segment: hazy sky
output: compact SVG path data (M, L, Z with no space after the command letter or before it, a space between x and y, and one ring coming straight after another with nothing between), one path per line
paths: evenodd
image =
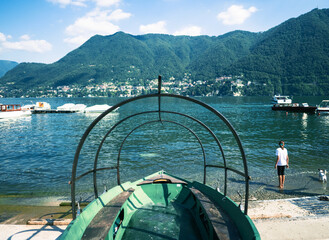
M95 34L108 35L121 31L135 35L150 33L162 33L176 35L204 35L217 36L235 30L245 30L253 32L265 31L289 19L308 12L315 8L329 8L329 0L240 0L235 1L215 0L90 0L0 0L0 60L10 60L18 62L32 62L51 63L58 60L74 49L78 47Z

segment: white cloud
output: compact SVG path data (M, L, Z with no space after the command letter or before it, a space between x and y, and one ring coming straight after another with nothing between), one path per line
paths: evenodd
M5 34L4 34L0 32L0 42L6 41L7 38L6 38Z
M109 7L114 5L118 5L119 4L121 0L93 0L95 1L97 6L100 7Z
M52 45L45 40L23 40L14 42L5 41L2 43L2 47L5 49L17 50L21 50L31 52L36 52L41 53L49 51L52 49Z
M25 34L20 37L21 41L8 41L13 38L9 35L6 36L5 34L0 32L0 47L3 51L4 49L13 50L19 50L31 52L36 52L41 53L49 51L52 49L52 45L48 42L45 40L31 40L29 36L30 35Z
M109 17L109 20L117 21L129 18L131 17L131 13L126 13L124 12L120 9L115 9L117 10L113 11Z
M120 27L112 23L111 21L117 21L128 18L132 15L132 14L123 12L120 8L112 12L109 10L102 10L97 8L82 17L77 19L73 24L68 26L65 31L69 37L64 40L66 42L72 43L80 45L94 35L98 34L103 35L107 35L112 34L119 31Z
M54 4L61 5L59 6L65 8L65 7L70 5L83 7L87 7L87 2L93 2L95 3L97 7L105 7L118 6L121 1L122 0L46 0Z
M244 21L250 17L252 13L256 12L257 10L257 8L253 6L247 9L246 9L241 5L231 5L227 10L227 11L219 13L217 16L217 18L218 20L223 22L223 24L228 25L235 25L244 23Z
M70 5L84 7L88 6L84 3L87 0L46 0L53 3L54 4L59 4L60 6L65 8L66 6Z
M26 41L29 40L30 40L30 36L26 34L24 35L23 35L19 38Z
M174 33L173 35L182 35L193 36L197 36L201 35L202 28L198 26L189 26L175 32Z
M139 29L140 31L141 32L145 34L148 33L159 33L166 34L168 32L166 28L166 22L164 21L160 21L158 22L146 25L141 25Z
M90 38L92 36L80 35L79 36L66 38L65 37L64 42L70 43L76 45L80 45L82 44Z

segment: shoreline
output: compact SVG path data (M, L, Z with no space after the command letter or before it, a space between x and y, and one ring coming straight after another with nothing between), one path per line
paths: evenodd
M306 197L270 200L251 201L249 210L249 214L260 234L262 239L268 240L277 239L329 239L329 201L323 201L319 200L319 196Z
M260 234L262 239L329 239L329 211L329 201L323 201L319 199L320 195L307 197L280 199L256 200L249 202L248 214L256 226ZM10 209L10 205L0 205L0 212L4 210L8 212L12 211L13 215L8 217L6 221L0 221L0 231L2 235L1 239L31 239L35 240L42 239L57 239L64 231L67 225L44 225L45 221L39 221L40 225L28 225L27 221L32 218L37 219L63 219L63 223L68 224L70 221L70 206L17 206Z

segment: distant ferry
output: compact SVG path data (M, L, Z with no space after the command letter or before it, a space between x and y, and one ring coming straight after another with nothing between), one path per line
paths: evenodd
M29 116L33 113L29 110L25 110L27 111L22 110L21 105L19 104L7 104L5 105L0 105L0 119L15 118L27 116Z
M275 104L272 106L272 110L277 111L297 112L311 113L315 113L315 112L317 108L316 106L309 106L309 104L307 103L300 103L302 104L296 103L292 103L292 99L288 96L279 95L275 95L272 99L272 103Z
M272 103L275 104L292 104L292 99L288 96L278 95L274 95L272 99Z

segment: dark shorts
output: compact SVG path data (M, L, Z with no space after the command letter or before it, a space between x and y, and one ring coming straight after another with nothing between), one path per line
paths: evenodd
M285 173L285 167L287 166L277 166L277 169L278 175L285 175L284 171Z

